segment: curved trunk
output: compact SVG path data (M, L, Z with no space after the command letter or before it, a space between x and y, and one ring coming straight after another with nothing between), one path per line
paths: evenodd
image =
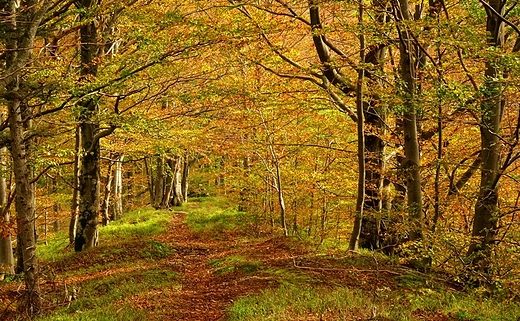
M384 129L384 121L385 117L377 102L378 98L370 95L363 102L363 114L365 127L363 140L365 145L366 154L363 165L364 169L365 185L363 198L364 202L363 209L365 214L361 222L361 228L359 238L359 247L376 249L381 247L382 234L380 227L380 212L382 208L383 198L384 178L382 174L385 166L384 153L385 145L382 136ZM341 72L336 68L329 49L329 44L326 40L320 17L318 1L309 0L309 10L313 42L323 68L323 74L328 80L332 84L342 91L346 95L352 95L356 93L357 88L342 76ZM385 44L378 44L371 47L366 54L365 61L379 68L386 54ZM377 18L379 22L387 22L386 12L387 0L378 1L375 5L381 8ZM366 78L372 81L378 81L377 78L373 79L373 73L366 71ZM350 117L358 121L356 117Z

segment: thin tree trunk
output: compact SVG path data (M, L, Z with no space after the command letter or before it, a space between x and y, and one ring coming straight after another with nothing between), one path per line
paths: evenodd
M5 274L14 275L14 260L11 236L10 231L7 231L7 234L0 233L0 280L2 280ZM1 223L9 226L10 218L9 211L7 207L6 190L7 188L6 183L6 179L2 173L6 172L5 158L6 148L0 148L0 163L2 167L0 170L0 213L3 217L3 222Z
M275 161L276 179L276 188L278 196L278 200L280 208L280 214L281 226L283 230L283 234L284 236L288 236L288 232L286 220L286 208L284 198L283 188L282 183L280 170L280 166L278 161Z
M176 164L174 159L168 158L166 161L167 168L165 170L164 186L160 208L168 208L173 205L175 196L175 191L173 190L175 185L175 168Z
M116 167L114 175L115 180L114 183L114 189L113 212L113 220L119 220L123 215L123 203L122 198L123 180L123 176L122 167L124 158L124 154L121 154L116 161Z
M360 45L360 63L361 67L358 68L358 75L356 95L357 119L357 132L358 144L357 148L358 166L358 181L356 207L356 215L352 232L349 244L349 250L356 251L358 247L359 238L361 233L361 229L363 218L363 214L365 198L365 177L366 173L365 162L365 152L364 115L363 92L365 52L365 38L362 30L361 30L359 35ZM363 0L359 0L359 13L358 24L362 28L363 24L364 7Z
M441 165L443 154L443 140L442 117L442 99L438 103L438 121L437 125L438 129L437 157L437 162L435 171L434 194L434 215L432 225L432 231L435 232L437 225L439 219L441 215L440 196L440 179Z
M150 205L153 206L155 205L155 186L154 181L153 170L151 164L149 164L148 159L150 158L146 157L145 156L144 161L145 168L147 179L148 189L150 201Z
M272 138L269 138L269 149L275 168L275 175L274 180L275 184L274 184L277 194L278 201L280 208L280 224L283 231L283 236L288 236L288 231L286 219L286 207L284 197L283 187L281 175L280 164L279 159L273 147L273 143Z
M110 197L112 192L113 178L114 178L113 169L114 162L110 161L108 166L107 173L106 183L105 188L103 200L101 208L102 216L102 224L103 226L107 226L110 222L111 217L110 212L110 208L111 206L110 201Z
M71 245L75 241L77 224L79 211L79 203L80 199L79 188L80 166L81 156L81 126L76 126L75 139L75 152L73 169L74 173L73 180L73 193L71 205L71 215L69 227L69 241Z
M183 202L187 202L188 198L188 184L189 184L188 180L190 168L192 161L193 160L188 160L188 155L185 155L182 168L181 189Z

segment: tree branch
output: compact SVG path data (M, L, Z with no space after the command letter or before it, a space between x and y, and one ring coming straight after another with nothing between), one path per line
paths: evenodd
M109 135L113 133L117 127L116 125L110 125L110 127L100 132L99 132L94 136L93 141L90 147L85 153L86 154L88 154L92 152L95 147L99 142L100 139Z
M508 25L520 36L520 29L513 23L507 19L498 12L490 5L486 2L482 0L479 0L480 3L490 12L494 15L501 21L507 24Z

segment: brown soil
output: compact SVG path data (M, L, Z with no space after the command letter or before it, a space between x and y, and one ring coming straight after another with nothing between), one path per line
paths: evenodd
M68 304L64 289L68 285L74 284L80 286L85 281L119 273L133 269L168 269L180 275L179 283L169 288L163 288L152 295L148 293L132 297L132 306L151 312L149 320L204 320L211 321L227 319L226 309L238 298L270 288L276 288L279 284L279 280L274 274L264 273L269 269L285 269L308 276L313 279L313 284L336 286L340 285L374 291L380 288L398 289L394 276L400 274L394 267L374 260L365 262L361 265L355 263L358 255L354 253L342 253L340 258L332 254L325 257L317 256L296 242L281 237L259 238L248 237L243 231L227 231L214 235L200 235L191 231L184 221L184 214L175 213L171 226L154 240L170 246L176 252L167 258L155 261L145 260L138 254L144 241L125 244L123 254L128 261L129 254L136 264L116 265L121 258L116 255L109 257L101 257L99 248L80 255L75 255L67 260L50 264L43 269L47 273L43 278L42 291L48 299L45 310L49 311L59 306L55 298L64 297L62 305ZM239 256L262 263L262 269L254 273L247 273L238 269L219 274L209 262L233 256ZM17 300L19 284L12 282L0 289L0 320L16 320L16 314L13 307L10 303ZM112 267L97 272L71 277L62 276L64 272L76 270L86 266L100 263L105 264L112 263ZM416 314L419 320L451 320L445 315L429 315L418 310Z

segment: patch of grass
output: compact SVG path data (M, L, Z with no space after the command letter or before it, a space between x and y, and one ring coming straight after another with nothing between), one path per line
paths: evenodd
M100 228L99 234L101 240L120 240L126 238L150 236L162 233L168 225L172 216L172 212L165 210L157 210L150 208L146 208L130 212L125 214L121 220L112 222L107 226Z
M264 320L305 320L313 317L317 320L324 317L330 320L332 310L338 312L336 316L350 319L354 315L362 317L366 317L370 316L370 306L366 307L361 293L356 290L351 290L344 288L331 290L324 288L283 284L277 289L264 291L260 295L250 296L237 300L229 310L229 321Z
M425 278L418 275L410 274L403 274L395 277L395 278L400 286L408 288L420 288L425 287L426 283L426 279Z
M0 279L0 282L6 283L13 282L20 282L24 279L22 274L18 275L17 275L5 274L7 275L3 275L3 279Z
M314 283L314 279L308 275L299 270L286 268L281 269L279 268L275 269L271 268L264 271L263 272L273 277L278 280L282 284L292 285L305 284L310 284Z
M68 234L61 232L57 233L47 240L47 244L42 243L37 245L37 254L39 258L45 261L57 261L62 260L73 255L72 250L65 250L69 244Z
M146 208L126 213L121 220L111 222L108 226L100 226L99 231L101 247L106 243L111 243L110 251L123 251L112 245L130 240L133 238L147 237L163 233L171 219L172 215L171 211L161 210L155 210L151 208ZM37 248L39 258L45 261L59 261L74 255L72 248L65 250L69 244L68 235L62 232L56 234L48 240L47 244L39 244ZM110 252L110 255L118 253Z
M331 320L400 320L404 321L419 320L422 313L429 313L430 319L450 317L468 321L515 321L520 315L520 307L519 303L503 302L492 299L484 299L477 296L445 290L435 290L423 288L417 291L401 290L396 291L388 288L381 288L374 292L337 286L333 287L300 285L283 282L279 288L265 291L258 295L252 295L237 300L229 310L229 321L296 320L312 320L316 319Z
M121 220L113 222L108 226L100 228L100 246L82 254L81 259L88 255L92 259L87 261L93 263L82 268L63 271L62 276L80 275L87 276L87 280L74 284L68 284L69 294L73 292L74 287L77 291L77 297L66 307L53 311L52 315L41 317L37 320L142 320L151 319L152 311L142 310L129 303L137 297L152 301L157 291L168 291L179 288L177 280L179 276L174 272L160 268L141 268L142 259L151 260L166 258L175 252L171 246L154 240L149 240L151 236L163 233L171 221L172 211L158 211L151 209L142 209L134 212L127 213ZM73 249L64 250L68 243L68 236L64 233L57 234L45 245L41 245L38 249L40 257L44 260L53 260L76 261ZM122 272L108 276L102 272L98 278L91 277L98 272L109 271L111 268ZM48 299L59 303L63 302L63 293L57 293L56 298L52 299L53 294L49 294Z
M138 311L132 308L131 304L126 304L121 307L117 307L112 304L108 304L90 310L78 313L57 315L54 314L50 316L38 318L37 320L44 321L90 321L94 320L99 321L118 321L122 320L135 321L146 320L146 315L145 311Z
M220 259L213 260L209 262L210 266L214 269L214 272L220 275L231 273L235 271L240 271L248 274L253 273L260 269L263 265L257 261L250 261L245 258L241 256L233 256Z
M138 270L127 273L123 273L92 280L81 284L78 291L78 298L72 302L68 307L56 311L51 316L43 317L37 320L141 320L145 319L145 311L138 310L125 302L140 294L159 289L176 284L178 276L175 272L166 270Z
M205 198L202 198L200 202L186 205L189 214L186 218L186 222L191 229L196 232L214 235L217 235L225 230L230 230L244 225L247 218L246 213L238 211L235 205L226 200L215 197L209 197Z
M175 250L173 249L168 245L157 241L151 240L149 240L145 249L141 250L139 253L141 257L151 260L167 258L168 257L175 253Z

